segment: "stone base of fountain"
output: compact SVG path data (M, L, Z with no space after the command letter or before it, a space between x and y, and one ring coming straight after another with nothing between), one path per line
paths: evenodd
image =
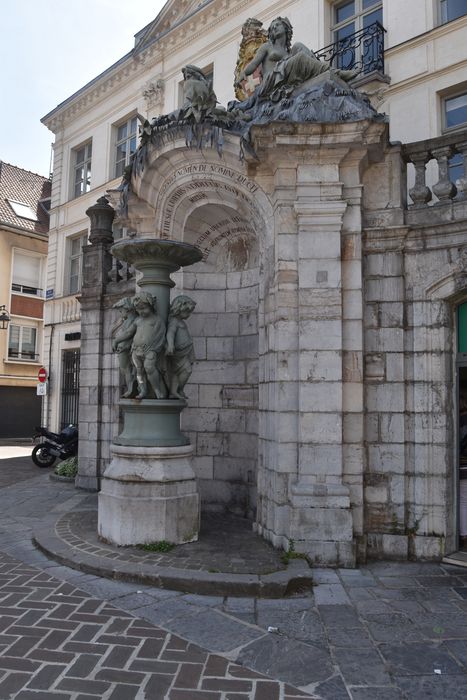
M182 445L171 447L137 446L112 444L111 449L113 458L102 479L98 511L98 534L101 539L116 545L134 545L165 541L176 544L188 543L198 539L200 511L199 498L195 476L191 465L192 445Z
M177 399L157 400L146 399L142 400L132 399L120 399L119 403L122 414L122 429L118 436L113 440L113 444L152 447L168 447L189 445L189 439L180 432L180 414L187 405L186 401Z

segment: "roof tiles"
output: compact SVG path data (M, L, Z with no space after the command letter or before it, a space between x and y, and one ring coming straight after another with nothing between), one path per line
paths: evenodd
M51 181L43 176L4 162L0 160L0 224L22 229L26 232L34 232L40 234L47 234L49 227L49 217L47 211L50 205ZM28 205L36 215L37 221L21 217L15 213L8 200L22 203Z

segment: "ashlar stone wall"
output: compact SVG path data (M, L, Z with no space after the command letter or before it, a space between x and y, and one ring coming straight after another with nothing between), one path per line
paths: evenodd
M134 179L126 226L138 236L159 236L194 243L204 251L203 261L176 274L174 294L183 291L194 298L198 306L188 322L194 337L197 360L189 386L189 405L183 415L183 427L194 446L194 464L204 508L224 508L253 518L255 530L278 547L294 546L318 564L352 566L368 557L438 558L455 547L457 507L455 387L455 305L467 299L466 255L459 253L466 240L467 207L463 201L436 205L428 215L425 207L407 208L405 167L399 146L389 145L385 123L363 121L343 124L273 124L252 129L252 142L258 158L240 162L238 138L227 135L222 156L212 149L188 149L180 136L151 149L144 171ZM109 252L90 245L85 254L89 270L102 270L101 285L89 273L83 295L80 485L93 487L108 462L110 437L118 431L118 370L110 349L110 330L116 319L111 307L117 298L132 293L132 280L108 283Z
M404 190L405 182L396 146L389 150L384 164L371 167L365 177L364 293L365 297L365 422L367 465L365 476L365 528L368 556L403 558L438 558L457 549L457 417L455 371L456 349L456 307L467 299L467 281L461 251L467 240L466 209L464 202L415 207L391 207L391 192Z

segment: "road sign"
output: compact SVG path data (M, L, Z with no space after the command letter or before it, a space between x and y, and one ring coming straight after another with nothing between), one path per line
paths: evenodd
M47 387L45 383L38 383L37 385L36 392L38 396L45 396L47 393Z
M47 378L47 372L45 368L43 367L41 367L38 372L38 380L41 384L42 383L46 382Z

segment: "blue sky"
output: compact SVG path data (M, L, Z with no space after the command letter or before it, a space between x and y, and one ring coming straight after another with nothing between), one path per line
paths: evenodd
M166 0L81 0L77 3L66 0L7 0L3 6L0 34L0 64L2 68L0 82L0 159L23 168L45 175L49 174L50 152L54 136L39 120L57 105L133 48L133 35L155 18Z

